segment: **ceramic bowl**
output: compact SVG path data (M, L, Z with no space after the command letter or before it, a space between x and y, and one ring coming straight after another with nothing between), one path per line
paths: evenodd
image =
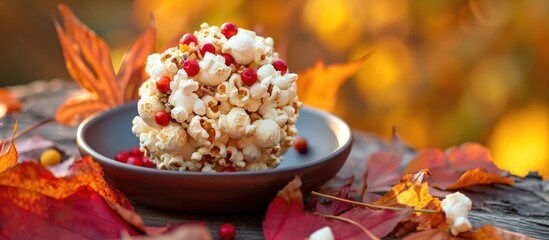
M296 176L301 176L303 193L307 193L324 184L340 170L351 150L351 130L345 122L333 115L310 107L302 107L297 125L300 134L308 140L309 151L302 155L292 148L288 150L281 165L274 169L263 171L209 173L195 172L181 172L148 168L121 163L113 159L117 152L138 146L140 140L131 132L132 120L137 114L136 103L131 103L90 117L79 126L77 133L77 144L82 155L90 155L103 167L106 179L111 186L122 192L131 200L154 208L195 213L235 213L265 209L279 191Z

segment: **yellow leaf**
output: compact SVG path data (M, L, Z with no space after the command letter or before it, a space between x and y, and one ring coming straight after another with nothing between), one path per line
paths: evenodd
M297 82L297 93L300 99L304 104L329 111L333 110L337 99L337 94L340 88L344 83L349 78L358 71L362 64L372 54L370 53L362 57L347 63L330 65L326 67L322 61L318 61L314 66L300 73Z

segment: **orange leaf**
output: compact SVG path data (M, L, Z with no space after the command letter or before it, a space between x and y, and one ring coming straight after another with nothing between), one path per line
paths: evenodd
M422 240L426 239L435 240L463 240L468 238L456 237L454 237L450 235L447 229L439 228L435 228L437 229L434 229L423 231L418 232L406 237L402 240Z
M80 160L75 162L69 170L69 175L65 177L59 178L55 177L52 173L41 164L34 161L21 163L7 170L0 173L0 186L14 187L31 191L56 199L60 199L65 198L73 194L82 187L89 187L101 195L105 199L119 204L127 209L133 210L133 208L128 200L121 194L117 191L109 187L109 186L103 178L103 171L101 167L89 157L85 157Z
M97 99L95 95L89 94L79 95L75 97L67 99L63 104L59 106L55 115L55 119L60 123L68 125L72 125L80 123L84 119L89 116L97 112L109 109L109 106L105 103Z
M0 88L0 118L2 118L6 113L15 112L19 112L21 109L21 104L18 98L10 91L8 89Z
M515 184L515 181L509 178L500 176L492 173L487 172L483 169L475 168L477 169L470 170L466 172L460 177L458 181L453 184L446 186L439 186L446 190L453 190L463 188L470 186L485 184L490 184L497 183L511 185Z
M118 73L116 77L120 86L120 89L124 91L123 101L137 99L139 87L147 77L144 70L147 57L155 51L156 28L154 19L151 19L151 22L147 31L140 36L124 56Z
M403 172L406 173L411 173L427 167L432 175L428 181L431 185L444 190L453 190L465 187L484 184L500 183L501 184L514 184L514 180L502 176L508 173L499 169L494 163L488 149L482 145L477 143L465 143L457 147L450 147L444 152L439 149L428 149L420 152L410 163Z
M316 65L300 73L297 82L297 93L301 101L305 104L329 111L333 109L335 105L338 91L345 81L359 70L362 64L371 54L370 52L369 54L350 62L342 64L336 64L326 67L322 61L317 61Z
M3 143L0 147L0 173L7 169L15 164L16 164L18 157L18 153L14 144L14 141L15 135L17 131L18 125L18 121L16 121L14 127L12 135L10 142L9 150L4 154L3 155L4 151L5 143Z
M110 49L106 43L92 31L79 21L73 13L67 6L60 4L58 7L65 26L65 30L56 20L55 23L56 29L60 40L67 68L72 78L81 86L91 93L95 94L106 103L111 106L115 106L122 103L122 99L119 93L119 88L115 81L115 75L111 58Z
M413 231L430 229L438 226L445 220L440 205L441 203L439 199L429 194L428 186L427 183L422 183L422 181L425 176L429 176L429 170L423 170L415 174L410 174L403 177L400 183L396 184L391 190L381 198L374 202L374 204L389 206L401 206L403 205L411 207L415 209L428 209L440 211L438 213L425 213L415 212L410 218L405 221L401 222L400 226L396 228L398 230L392 234L399 237Z
M481 228L474 232L470 234L466 234L466 235L468 239L487 240L512 239L515 240L527 240L534 239L522 234L505 230L489 225L485 225L481 227Z

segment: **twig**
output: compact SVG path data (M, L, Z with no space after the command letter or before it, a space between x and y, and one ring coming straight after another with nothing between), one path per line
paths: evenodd
M334 219L348 223L353 225L359 228L369 237L373 240L381 240L378 238L374 235L366 228L357 222L351 219L343 217L332 215L325 215L317 213L314 214L327 218Z
M47 119L32 125L21 131L17 133L16 134L13 139L13 141L14 141L30 132L35 130L49 123L54 121L56 119L51 118L49 119ZM8 142L10 142L10 140L4 140L0 139L0 145L2 145Z
M356 205L362 206L375 209L386 209L396 211L401 211L406 210L403 208L395 207L372 204L371 204L360 202L355 201L337 197L320 193L313 191L312 190L312 195L314 195L331 199L349 203ZM413 209L414 212L427 213L439 213L439 211L430 209Z

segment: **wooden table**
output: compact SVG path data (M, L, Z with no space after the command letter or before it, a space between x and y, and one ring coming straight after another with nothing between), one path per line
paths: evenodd
M505 229L525 234L529 236L541 239L549 239L549 181L543 181L539 177L532 175L524 178L515 178L517 184L513 186L499 185L488 185L471 187L461 191L473 200L473 210L468 217L476 228L487 223ZM24 103L24 111L18 116L21 129L45 119L52 118L56 108L69 95L78 89L74 83L61 80L43 80L10 88L18 94ZM167 224L188 221L202 221L206 222L216 237L217 228L223 223L233 223L237 229L237 239L263 239L262 230L262 224L264 212L251 213L238 215L192 215L181 213L156 210L139 204L135 204L136 211L143 219L148 226L163 226ZM374 136L356 131L353 134L354 142L353 149L347 163L360 167L370 154L388 147L384 141ZM55 124L50 124L33 132L29 136L38 135L53 141L68 154L77 154L75 139L76 127L65 127ZM12 128L0 127L0 138L4 139L10 136ZM9 116L1 121L7 126L11 126L15 120L15 116ZM344 170L339 174L350 174Z

